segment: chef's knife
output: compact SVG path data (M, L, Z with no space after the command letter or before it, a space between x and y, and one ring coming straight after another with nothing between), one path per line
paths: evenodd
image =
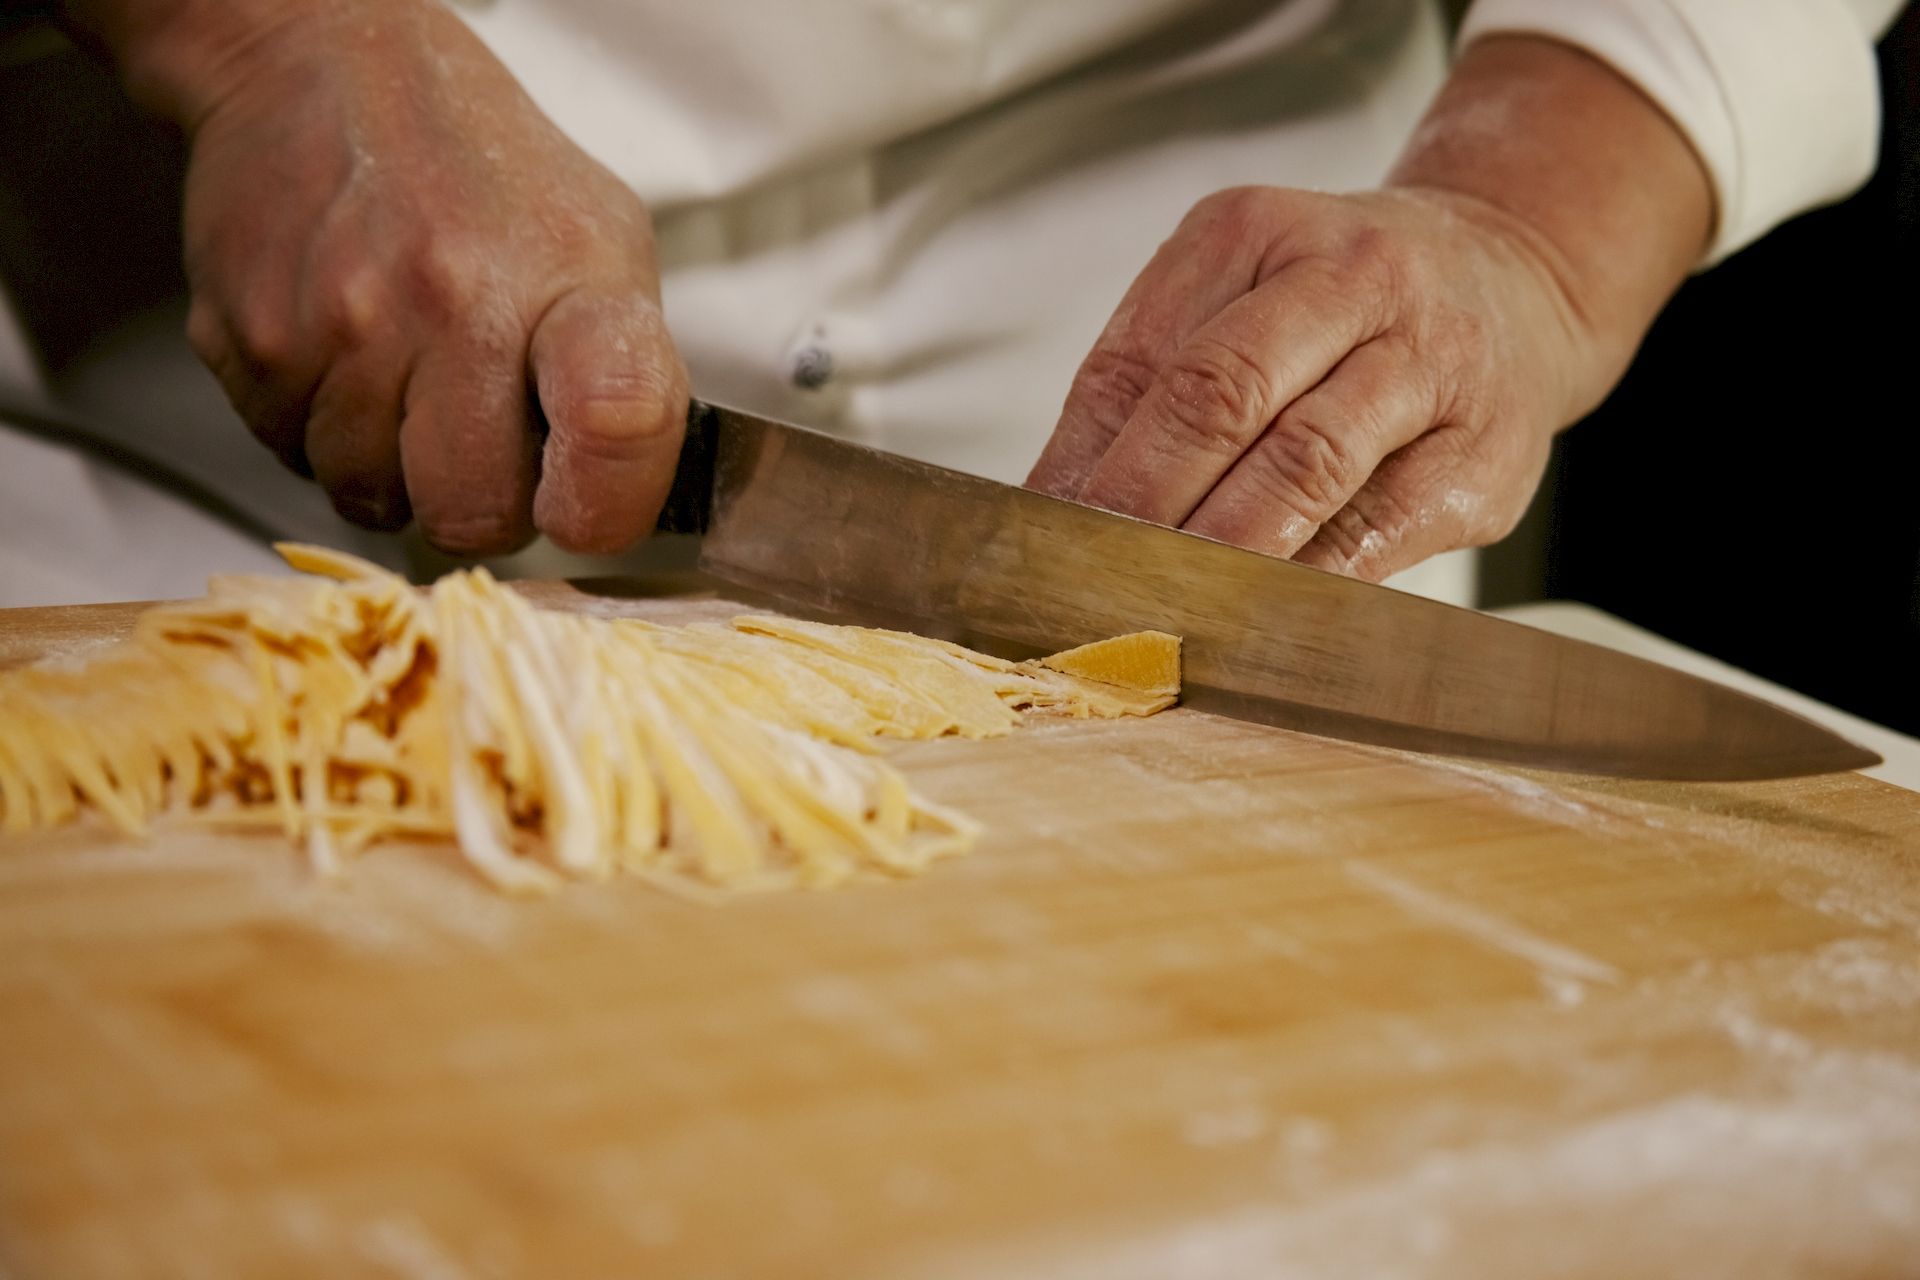
M1607 649L1037 493L956 472L738 411L696 403L662 529L701 534L700 567L711 575L826 616L936 635L1012 657L1053 650L1132 630L1159 629L1183 636L1184 702L1190 707L1302 731L1399 748L1614 775L1711 780L1781 777L1866 767L1880 758L1809 721L1716 684Z

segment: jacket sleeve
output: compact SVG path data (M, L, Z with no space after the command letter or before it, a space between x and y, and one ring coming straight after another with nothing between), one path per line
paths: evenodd
M1465 16L1460 43L1499 33L1533 34L1556 39L1590 52L1636 85L1669 116L1690 142L1710 176L1717 202L1716 232L1706 262L1719 261L1794 215L1849 195L1873 173L1878 153L1880 98L1873 44L1897 16L1904 0L1478 0Z

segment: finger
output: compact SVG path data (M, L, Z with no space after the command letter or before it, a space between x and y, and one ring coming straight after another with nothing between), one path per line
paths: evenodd
M253 434L298 475L312 476L302 445L310 402L327 362L309 332L303 306L304 254L287 251L289 234L297 244L303 231L273 224L271 202L239 202L216 209L210 226L203 196L193 178L202 172L198 156L188 184L185 264L192 298L186 325L190 344L219 381L233 407Z
M1190 531L1276 556L1292 556L1362 486L1384 457L1417 439L1432 424L1439 403L1432 379L1419 373L1392 337L1367 342L1352 352L1318 385L1288 406L1201 502L1183 526Z
M411 517L399 442L408 376L407 366L389 353L366 350L335 363L314 394L305 433L305 450L314 477L327 492L336 510L350 522L372 529L391 532L404 527Z
M1027 486L1056 496L1076 497L1173 352L1211 317L1259 284L1267 238L1253 234L1251 223L1262 216L1257 200L1250 192L1224 192L1197 205L1137 276L1075 376L1057 425L1027 479Z
M576 290L553 304L532 336L531 365L548 428L533 519L540 531L566 550L609 554L625 548L650 531L670 487L683 434L689 396L687 375L667 332L657 302L639 291L612 293Z
M1333 515L1292 559L1300 563L1377 582L1440 552L1496 540L1512 524L1498 515L1510 507L1524 509L1526 494L1521 492L1518 504L1499 503L1492 495L1513 487L1476 456L1459 427L1434 430L1388 457L1345 506Z
M398 445L408 501L423 536L439 550L462 556L500 555L523 547L533 536L531 517L538 449L527 388L524 333L517 318L504 312L490 319L470 320L468 331L439 340L422 353L406 385Z
M310 478L313 473L304 450L304 434L317 371L304 365L297 373L287 374L264 362L261 356L244 354L248 348L218 308L196 297L188 312L186 334L190 347L218 381L231 406L249 428L250 432L296 474Z
M1306 258L1290 264L1207 322L1168 359L1159 377L1091 474L1078 500L1162 524L1179 525L1287 406L1315 385L1355 347L1379 335L1385 320L1363 292L1347 289L1325 263Z

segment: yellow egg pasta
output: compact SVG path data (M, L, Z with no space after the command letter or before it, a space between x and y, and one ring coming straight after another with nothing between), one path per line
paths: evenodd
M223 828L280 829L326 875L381 838L452 838L477 871L504 891L543 892L566 880L626 873L694 889L832 885L864 873L909 874L970 846L980 830L970 818L918 796L877 750L881 738L999 737L1028 715L1145 716L1175 701L1159 668L1146 690L994 657L910 634L759 617L673 627L539 609L480 569L453 573L423 592L375 565L323 548L287 544L280 552L304 578L215 577L204 600L150 608L128 640L79 662L51 662L0 673L0 831L17 832L69 822L90 810L133 838L163 815Z

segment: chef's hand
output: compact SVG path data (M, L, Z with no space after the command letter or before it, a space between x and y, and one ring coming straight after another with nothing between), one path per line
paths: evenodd
M1209 196L1189 214L1131 287L1075 379L1058 426L1028 480L1034 488L1375 581L1440 551L1498 540L1518 521L1541 477L1552 433L1593 407L1619 377L1648 325L1707 245L1713 212L1706 172L1672 124L1637 90L1585 54L1541 39L1494 37L1469 48L1386 189L1356 196L1249 187Z
M115 59L136 97L181 124L191 143L185 214L191 340L252 430L292 468L313 474L348 519L389 530L416 519L430 542L452 553L491 554L523 545L537 529L568 550L613 552L646 533L670 482L689 397L684 369L663 325L649 216L631 190L569 143L472 33L433 0L69 0L68 16Z

